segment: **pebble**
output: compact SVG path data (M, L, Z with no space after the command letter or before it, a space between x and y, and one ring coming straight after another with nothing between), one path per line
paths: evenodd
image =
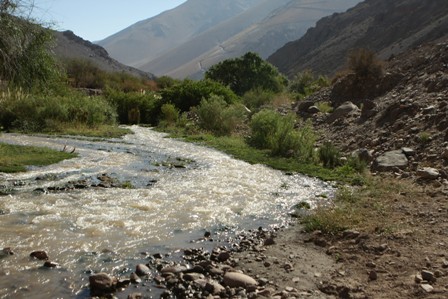
M432 282L436 281L436 278L433 272L426 270L422 270L421 272L421 276L423 280L430 282Z
M151 271L150 271L149 267L144 264L139 264L136 266L136 270L135 272L138 276L142 276L149 275Z
M251 277L247 275L241 273L235 272L228 272L224 275L223 280L224 286L228 286L232 288L237 287L241 287L246 288L249 286L254 285L258 285L257 281Z
M376 271L375 270L371 270L369 273L369 279L370 281L374 281L378 279L378 275Z
M43 266L47 268L55 268L59 266L57 263L49 261L46 261Z

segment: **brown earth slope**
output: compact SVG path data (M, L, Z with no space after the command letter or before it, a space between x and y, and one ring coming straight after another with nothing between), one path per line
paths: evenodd
M392 55L396 55L422 43L440 38L448 34L448 1L440 0L423 1L419 0L366 0L344 13L333 15L322 19L300 39L287 44L269 57L268 61L277 67L282 72L292 77L299 72L310 69L319 74L333 74L345 64L345 59L348 51L354 48L367 48L379 54L380 58L387 59Z

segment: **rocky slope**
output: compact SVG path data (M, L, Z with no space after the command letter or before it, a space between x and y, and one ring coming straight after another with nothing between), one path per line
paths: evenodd
M395 1L381 0L367 0L344 13L336 14L319 20L314 28L309 29L301 39L287 44L269 57L268 61L278 67L280 71L290 76L294 75L306 69L310 69L319 74L333 74L345 64L348 51L354 48L368 48L377 53L381 58L385 59L403 52L419 44L440 38L448 35L448 2L443 0L422 1L418 0L399 0Z
M55 40L55 44L52 50L58 58L62 60L71 59L80 59L87 60L91 62L102 70L109 72L123 72L134 76L148 78L154 78L154 75L150 74L129 66L125 65L110 57L107 51L102 47L85 40L70 31L59 32L55 31L54 34Z
M305 117L312 118L317 128L325 132L322 141L330 140L348 154L359 149L370 163L373 171L390 171L401 177L414 177L419 180L432 180L433 184L448 192L448 37L433 43L423 45L390 59L387 63L385 75L371 84L377 88L375 93L359 93L359 87L353 84L353 75L348 75L341 78L332 86L312 96L297 106L298 113ZM330 102L336 109L330 114L314 113L311 107L318 102ZM350 92L354 88L358 92Z

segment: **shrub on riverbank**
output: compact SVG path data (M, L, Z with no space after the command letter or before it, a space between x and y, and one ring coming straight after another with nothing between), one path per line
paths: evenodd
M114 108L103 98L99 97L91 98L75 92L65 95L29 94L19 89L17 90L7 90L0 93L0 125L6 130L16 130L24 132L61 132L60 128L64 127L68 125L75 127L82 124L88 127L93 128L103 125L115 125L116 115Z

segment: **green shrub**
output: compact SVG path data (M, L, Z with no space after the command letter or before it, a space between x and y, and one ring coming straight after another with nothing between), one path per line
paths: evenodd
M313 74L311 70L306 70L296 75L289 83L288 90L291 92L299 95L299 97L304 97L309 95L319 90L324 87L330 86L330 81L327 77L323 76L317 76Z
M116 116L115 109L102 97L91 98L77 93L68 94L64 96L56 95L32 95L25 93L20 90L2 92L0 96L0 125L9 130L16 130L32 132L47 131L57 131L60 124L66 123L79 124L83 124L89 127L94 127L106 124L114 124L116 120Z
M217 95L222 97L224 101L228 104L234 103L238 101L238 97L228 88L217 82L209 80L194 81L192 80L186 79L181 82L165 89L160 92L164 103L173 103L181 112L185 112L189 111L191 107L197 106L201 103L202 99L208 99L213 95Z
M322 163L324 167L332 169L340 165L340 151L330 142L324 142L324 143L319 149L318 154L320 162Z
M179 111L173 104L169 103L167 104L163 104L161 108L161 119L159 125L161 124L166 127L175 125L178 122L179 118Z
M228 105L222 97L213 95L208 99L203 99L195 111L198 117L198 121L200 128L210 131L219 136L229 135L240 125L245 121L245 111L243 106L236 104Z
M116 108L119 122L123 124L130 124L141 123L153 125L157 125L161 112L161 108L163 104L159 95L153 92L148 92L144 93L138 92L126 92L109 89L107 89L103 96Z
M273 155L280 156L296 156L302 161L308 161L312 159L315 140L315 136L311 127L308 123L298 129L295 129L296 121L295 115L291 114L284 116L272 110L264 109L257 113L253 116L250 123L251 135L248 141L250 145L260 149L269 149Z
M332 108L331 103L327 102L317 102L316 105L320 112L325 113L331 113L333 110L333 106Z
M249 91L245 93L242 99L243 104L251 110L254 110L259 108L271 104L275 97L275 95L273 92L260 89L255 89Z

